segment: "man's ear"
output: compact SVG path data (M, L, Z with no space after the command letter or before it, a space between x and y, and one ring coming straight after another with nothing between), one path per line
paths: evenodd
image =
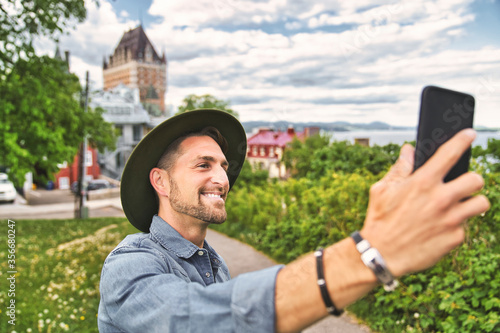
M149 176L151 184L159 196L163 196L168 197L168 196L170 192L170 184L167 171L159 168L153 168L150 172Z

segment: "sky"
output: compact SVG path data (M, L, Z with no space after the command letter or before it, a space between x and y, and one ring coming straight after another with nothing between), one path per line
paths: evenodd
M70 69L82 79L89 70L93 90L102 88L102 60L112 54L124 32L141 24L158 52L167 54L167 104L176 108L188 94L210 94L220 99L229 100L233 109L239 113L241 122L255 120L305 122L310 121L367 123L380 120L395 126L417 126L421 90L428 85L435 85L472 94L476 99L475 126L500 127L500 0L449 0L415 1L355 0L350 1L284 0L253 1L231 0L199 0L193 1L171 0L100 0L100 6L87 0L87 19L68 34L60 37L59 49L71 52ZM54 53L55 45L43 39L38 42L39 52Z

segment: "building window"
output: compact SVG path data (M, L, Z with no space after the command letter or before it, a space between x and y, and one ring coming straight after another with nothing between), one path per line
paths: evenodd
M257 146L252 146L252 154L253 156L257 156L258 152L257 150Z
M260 147L260 156L265 156L265 147Z
M61 177L60 179L59 177L58 183L59 189L69 189L70 187L69 182L69 178L67 177Z
M269 150L269 155L270 157L274 157L274 147L270 147Z
M134 125L133 128L133 140L136 141L140 141L142 136L142 126L140 125Z
M279 159L281 158L282 150L280 147L276 147L275 154L276 152L276 154Z
M116 168L119 169L121 168L123 164L122 162L121 153L117 152L115 156L115 160Z
M86 151L85 158L85 166L88 167L92 166L93 164L92 151Z

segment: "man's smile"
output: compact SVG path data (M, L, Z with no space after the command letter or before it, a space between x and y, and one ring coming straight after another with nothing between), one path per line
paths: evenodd
M220 200L225 201L225 194L224 194L220 192L203 192L200 194L207 198L213 200Z
M226 196L226 195L224 192L220 191L202 191L200 194L206 198L210 200L213 200L225 202Z

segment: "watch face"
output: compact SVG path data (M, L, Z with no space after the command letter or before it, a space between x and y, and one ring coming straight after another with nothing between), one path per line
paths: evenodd
M379 251L374 248L370 248L361 255L361 258L365 265L371 269L379 280L381 282L384 284L391 283L394 279L392 275L387 268L385 262L379 252Z
M380 260L376 260L379 258L381 259L381 257L378 251L374 248L371 248L367 250L361 255L362 260L365 264L367 266L371 269L375 271L375 272L379 270L380 269L376 268L380 266Z

